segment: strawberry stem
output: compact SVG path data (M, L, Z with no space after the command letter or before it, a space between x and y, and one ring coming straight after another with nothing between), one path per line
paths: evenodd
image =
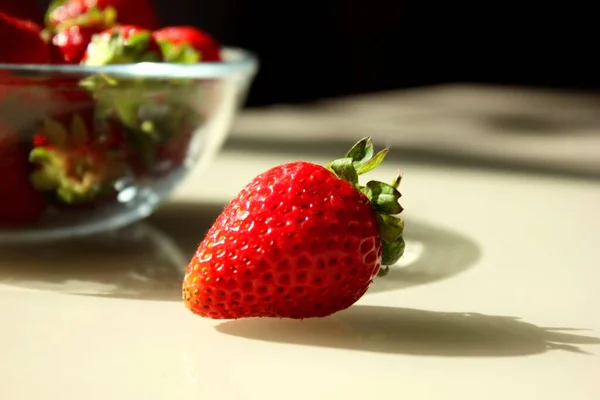
M94 35L88 48L88 56L81 64L88 66L99 66L113 64L130 64L142 62L157 62L161 61L161 54L153 49L148 49L148 45L152 39L150 31L141 31L126 38L120 32L113 32L107 40L103 35L98 34Z
M375 155L373 143L371 137L365 137L355 144L350 150L345 157L328 163L326 167L339 178L350 183L368 198L377 215L377 219L380 231L383 250L382 263L378 276L385 276L389 271L389 266L394 264L402 257L405 247L403 236L404 224L403 220L398 216L403 210L399 202L401 195L398 189L401 181L401 177L399 173L391 184L374 180L368 181L364 187L359 185L359 176L374 169L383 161L389 150L386 148Z
M200 52L198 51L192 46L188 44L178 44L176 45L167 40L158 40L159 45L161 48L166 62L175 63L192 64L200 62L202 57Z
M100 196L113 193L114 189L114 183L124 175L125 167L122 149L112 149L103 145L105 137L91 136L85 121L80 115L74 114L70 123L66 126L60 122L49 119L45 121L41 134L45 139L45 144L36 146L31 150L28 161L36 167L30 175L30 182L36 190L53 193L58 201L68 204L79 204L88 203Z

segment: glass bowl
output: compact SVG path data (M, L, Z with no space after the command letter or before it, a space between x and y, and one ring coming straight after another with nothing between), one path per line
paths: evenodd
M229 133L233 120L242 104L258 68L256 56L244 50L228 48L223 50L223 62L191 64L145 63L96 67L40 65L16 65L0 64L0 243L55 239L91 234L122 227L148 216L162 204L191 168L204 168L217 154Z

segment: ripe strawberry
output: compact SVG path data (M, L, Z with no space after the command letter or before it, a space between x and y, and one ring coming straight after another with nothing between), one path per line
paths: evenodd
M6 14L19 19L31 21L37 24L43 24L44 19L42 10L35 0L0 0L0 11Z
M211 36L207 33L191 26L176 26L172 27L166 27L154 32L153 37L158 41L162 48L166 61L180 63L215 62L221 60L219 43Z
M109 18L114 19L115 24L124 25L134 25L151 30L157 29L159 25L157 16L152 0L55 0L49 8L46 18L47 26L59 31L61 30L60 26L66 23L72 25L74 19L78 25L85 22L92 16L95 18L99 14L107 14Z
M92 202L102 197L115 195L115 182L124 176L126 167L124 151L119 141L114 139L120 133L109 130L102 130L92 131L93 122L87 115L73 114L65 124L57 120L46 120L43 128L35 137L33 141L34 147L29 156L29 161L38 167L31 174L32 185L38 190L54 194L59 202L70 204L83 204Z
M32 22L13 17L0 11L0 63L12 63L41 64L48 63L50 59L50 54L49 47L40 36L41 32L40 27Z
M124 64L142 62L158 62L163 60L162 52L157 42L153 39L151 31L131 25L122 25L107 29L98 34L94 35L82 59L81 64L91 66L97 66L111 64Z
M362 297L377 274L383 275L404 253L403 221L395 215L401 212L399 186L400 176L391 184L371 180L364 187L358 185L358 176L376 167L387 154L387 149L373 156L373 146L369 137L357 143L344 158L328 164L327 168L307 162L293 162L275 167L256 177L232 200L209 230L187 268L183 284L183 299L187 308L201 316L217 319L233 319L249 317L274 317L299 319L326 316L349 307Z
M0 225L19 226L34 223L42 216L46 207L46 202L42 194L34 190L29 181L29 167L26 150L19 141L19 136L8 126L0 122Z
M35 23L10 16L0 11L0 63L17 64L43 64L49 62L50 56L49 48L40 36L40 28ZM9 126L11 131L17 131L23 128L23 124L33 120L38 113L42 113L46 104L38 104L36 100L44 97L42 91L36 86L31 78L14 74L3 69L0 73L0 120L4 127Z
M87 25L74 25L67 27L54 35L51 39L52 47L51 46L52 63L57 64L78 64L80 63L93 36L94 35L103 31L106 26L99 24L91 24Z

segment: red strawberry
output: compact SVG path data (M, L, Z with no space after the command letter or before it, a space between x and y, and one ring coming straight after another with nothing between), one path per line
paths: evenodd
M0 63L17 64L40 64L47 63L50 58L49 48L40 36L40 28L35 23L12 17L0 11ZM10 126L11 130L18 131L43 111L47 104L39 104L36 100L44 97L43 90L35 86L34 81L30 78L13 74L3 69L0 73L0 121L3 126Z
M125 161L124 150L115 139L116 133L109 130L104 131L91 131L95 127L89 117L75 114L64 123L56 120L47 120L41 132L36 135L33 142L34 147L29 156L30 161L38 167L31 175L32 184L37 190L53 193L60 202L68 204L86 204L106 196L112 196L115 192L115 182L125 175Z
M12 63L41 64L48 63L50 59L50 52L48 46L40 36L41 32L40 27L32 22L12 17L0 11L0 63Z
M51 43L52 62L60 64L78 64L81 60L94 34L100 33L105 30L116 25L116 15L111 8L105 12L96 8L92 8L85 13L73 18L68 19L58 25L50 27L43 31L43 36L48 39Z
M92 40L88 46L81 62L82 64L90 66L97 66L111 64L125 64L149 61L158 62L163 60L162 52L157 42L153 39L151 31L134 26L125 25L110 28L98 34L93 36Z
M0 225L19 226L34 223L41 217L47 205L42 194L33 189L29 181L29 165L27 157L27 152L23 147L18 136L11 128L0 122Z
M42 24L44 20L42 10L35 0L0 0L0 11L13 17L34 22L38 24Z
M165 60L169 62L187 63L206 62L215 62L221 60L219 43L211 36L207 33L191 26L176 26L159 29L153 33L154 38L158 41L162 48L165 55Z
M329 163L327 168L307 162L293 162L275 167L256 177L229 203L200 244L187 269L183 283L183 299L187 308L201 316L217 319L233 319L249 317L309 318L326 316L349 307L362 297L377 274L383 275L404 253L403 221L396 215L403 210L398 202L400 177L390 184L370 180L364 187L358 185L358 175L375 168L388 152L384 150L373 157L373 146L369 137L356 144L345 158Z
M76 19L80 21L84 21L91 15L96 15L99 13L105 13L114 15L115 23L122 25L134 25L153 30L159 27L157 15L152 0L56 0L50 7L46 18L47 24L55 29L60 30L60 25L67 23L72 24L70 21Z
M105 25L95 24L87 25L74 25L67 27L53 36L51 40L52 44L51 52L52 54L52 62L56 64L79 64L81 61L94 34L100 33L105 29Z

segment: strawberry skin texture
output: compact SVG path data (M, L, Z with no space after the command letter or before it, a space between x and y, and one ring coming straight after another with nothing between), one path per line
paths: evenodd
M93 8L105 10L111 6L117 13L116 22L121 25L134 25L153 30L158 28L159 24L156 12L152 1L148 0L66 0L64 3L50 11L47 20L51 26L56 26L69 20L85 14Z
M40 37L41 31L39 26L33 22L13 17L0 11L0 63L6 63L15 64L19 63L28 64L43 64L50 62L50 52L48 44Z
M34 190L29 181L29 175L28 155L15 134L4 124L0 122L0 194L0 226L22 226L36 222L43 214L46 208L46 200L42 194Z
M81 61L94 34L101 32L101 27L94 25L87 26L79 25L73 25L58 33L52 37L52 45L59 51L53 55L61 54L58 58L52 59L53 63L62 64L79 64Z
M367 197L348 182L340 179L325 167L305 162L294 162L273 168L255 178L230 203L218 218L201 243L187 268L183 286L183 299L186 307L196 314L215 319L234 319L250 317L275 317L299 319L313 317L324 317L349 307L364 295L381 266L382 247L376 214Z
M153 33L154 38L161 44L168 43L173 46L177 46L188 45L199 53L199 59L203 62L214 62L221 61L220 50L220 45L212 36L205 32L196 28L189 26L174 26L172 27L166 27L158 30Z

